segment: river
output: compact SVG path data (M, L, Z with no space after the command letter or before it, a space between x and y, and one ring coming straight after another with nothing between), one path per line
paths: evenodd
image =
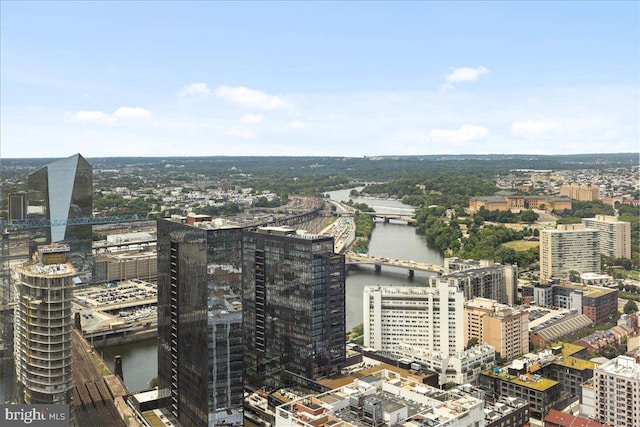
M376 222L370 243L369 254L373 256L436 264L443 264L443 256L439 251L428 247L424 236L416 234L415 228L404 223L391 221L390 223ZM380 273L375 272L372 265L349 270L346 279L346 326L348 331L363 321L362 295L364 287L370 285L391 286L414 286L425 284L430 273L417 271L413 279L408 279L407 269L384 267ZM106 348L99 350L112 370L114 363L114 356L118 354L122 355L124 380L130 392L147 389L150 380L157 375L157 340L150 340L142 342ZM410 212L412 208L398 201L361 198L355 198L355 202L367 204L375 209L383 208L387 212L392 210L402 213ZM350 190L329 192L333 201L348 201Z

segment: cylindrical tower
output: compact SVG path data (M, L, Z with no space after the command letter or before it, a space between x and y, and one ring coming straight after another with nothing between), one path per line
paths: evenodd
M25 404L71 404L73 395L72 362L72 322L71 309L75 271L73 267L67 260L68 245L49 245L38 247L37 259L14 268L16 301L14 337L17 381L22 388L21 399Z

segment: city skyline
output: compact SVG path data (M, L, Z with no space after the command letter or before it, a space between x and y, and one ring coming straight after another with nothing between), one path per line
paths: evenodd
M136 2L128 3L7 2L1 3L1 157L60 157L62 152L82 152L88 157L121 156L267 155L304 156L352 156L456 154L550 154L638 152L640 104L638 98L640 68L637 2L493 3L489 2L327 3Z

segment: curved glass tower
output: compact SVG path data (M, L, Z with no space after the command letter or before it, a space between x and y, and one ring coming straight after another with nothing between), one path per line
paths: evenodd
M92 216L93 172L92 167L79 153L67 158L56 161L39 169L28 176L28 195L27 219L51 221L41 227L30 229L30 254L36 253L38 246L53 243L67 243L70 248L69 258L76 269L79 279L84 283L91 283L91 273L92 227L88 220Z

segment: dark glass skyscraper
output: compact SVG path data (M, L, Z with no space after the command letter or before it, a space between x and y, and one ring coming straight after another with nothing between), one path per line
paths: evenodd
M244 233L242 265L245 386L250 389L287 384L287 378L317 379L337 373L345 362L345 271L344 256L334 253L333 238L324 236L298 234L292 229L272 227L266 227Z
M167 409L185 426L243 425L243 383L241 285L242 228L213 228L212 222L200 222L190 225L168 220L159 220L157 229L158 277L158 382L161 406Z
M92 217L93 187L93 172L92 167L79 153L67 158L56 161L37 170L28 176L27 211L27 219L36 220L40 219L51 221L51 225L30 229L30 254L36 253L38 246L53 243L67 243L70 248L69 258L75 268L80 279L88 284L91 280L92 225L87 221L80 219Z

